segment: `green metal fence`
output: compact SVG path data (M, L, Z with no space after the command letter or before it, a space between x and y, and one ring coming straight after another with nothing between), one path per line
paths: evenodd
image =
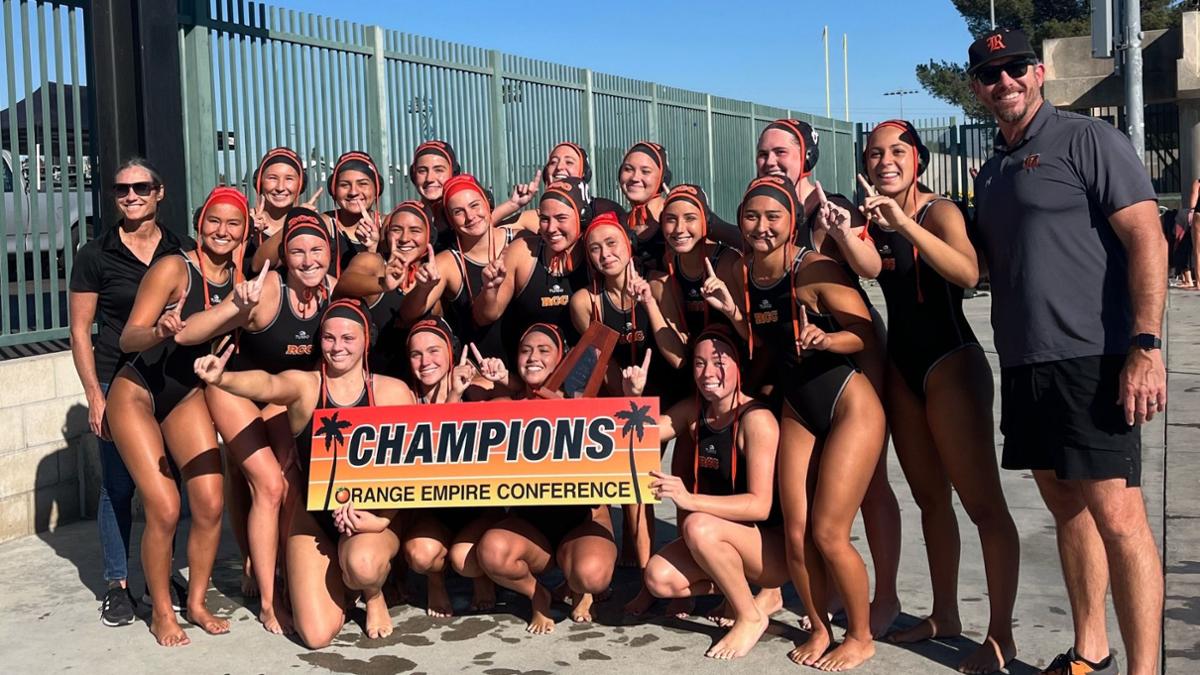
M592 71L241 0L180 0L180 46L184 61L190 208L196 206L217 181L245 187L259 157L275 144L293 146L310 164L310 175L323 182L336 156L349 148L369 151L385 174L384 204L415 195L407 176L407 162L418 143L433 138L447 139L458 151L462 165L501 197L539 171L550 148L561 140L576 140L588 150L594 169L594 191L607 196L617 195L616 172L624 150L640 139L656 140L667 147L675 181L700 184L710 192L715 211L730 219L746 183L752 178L755 137L763 125L780 116L809 120L820 135L822 155L815 176L839 192L853 190L854 127L848 123Z
M65 337L67 333L66 284L75 249L87 238L92 209L91 184L87 131L90 112L86 87L81 86L85 66L83 2L4 1L0 5L4 59L6 66L0 120L0 144L3 167L3 203L0 209L0 235L5 243L5 255L0 258L0 278L6 287L0 295L0 347Z
M277 144L292 147L304 157L315 184L323 184L336 157L350 148L369 151L385 174L384 205L415 195L406 165L413 149L425 139L442 138L454 143L464 167L503 198L515 183L531 180L555 142L572 139L588 149L594 169L594 191L617 197L616 170L625 149L640 139L656 140L667 146L675 181L697 183L709 190L715 210L729 220L753 169L757 131L776 117L797 117L809 121L820 135L821 159L815 174L827 187L847 193L853 189L855 136L851 123L463 45L242 0L177 0L189 212L198 206L212 186L224 183L246 188L260 155ZM87 132L95 110L86 85L88 2L84 0L0 0L5 79L0 83L0 139L5 193L0 225L7 253L0 261L0 347L58 339L67 336L66 291L74 252L100 225L93 222L92 149Z

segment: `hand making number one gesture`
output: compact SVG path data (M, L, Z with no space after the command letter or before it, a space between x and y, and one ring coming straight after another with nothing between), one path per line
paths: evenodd
M206 384L218 386L225 371L226 366L234 350L234 345L231 341L219 355L209 354L199 358L194 363L194 371Z
M727 316L732 316L736 307L731 294L726 284L717 275L710 260L706 257L704 261L705 269L705 277L700 290L702 296L707 303Z
M154 336L160 340L168 339L179 333L186 325L186 321L182 319L181 314L186 297L187 289L185 288L180 290L173 306L162 313L156 323L154 329Z
M264 265L256 277L239 283L236 287L233 296L233 302L240 311L254 308L259 303L266 278L270 271L269 266Z
M623 389L626 396L640 396L644 392L647 380L648 373L652 356L652 349L646 349L641 365L634 365L621 370Z

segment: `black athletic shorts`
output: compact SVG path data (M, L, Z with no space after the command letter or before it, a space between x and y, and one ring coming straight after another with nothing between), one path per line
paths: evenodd
M1141 450L1140 427L1126 425L1123 406L1117 403L1120 373L1125 361L1124 354L1084 357L1005 368L1001 370L1001 430L1004 436L1002 468L1013 470L1028 469L1053 470L1061 480L1081 479L1090 480L1125 478L1129 487L1140 486Z

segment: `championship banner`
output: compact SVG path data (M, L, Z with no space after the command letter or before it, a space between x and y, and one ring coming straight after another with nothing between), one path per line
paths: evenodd
M319 409L313 415L310 474L306 503L309 511L333 510L348 503L366 509L489 506L657 503L650 493L650 471L661 470L657 397L643 398L592 398Z

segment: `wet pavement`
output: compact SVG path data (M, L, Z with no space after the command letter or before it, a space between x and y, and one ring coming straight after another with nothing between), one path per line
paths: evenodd
M804 634L798 629L797 600L789 588L785 610L774 616L766 636L748 657L732 663L711 661L702 655L724 632L700 617L684 620L662 618L660 603L649 620L632 620L622 615L621 605L637 591L637 575L618 569L611 599L596 605L592 624L571 624L565 606L556 606L557 629L546 637L523 632L529 606L523 599L501 591L498 610L482 616L467 613L471 585L457 578L450 583L458 616L450 619L427 618L423 609L424 587L419 578L410 580L411 603L392 608L395 632L383 641L366 639L360 607L328 650L308 651L292 639L267 634L255 620L257 605L240 597L236 548L226 532L209 596L211 609L232 621L231 634L213 637L185 624L193 644L179 649L157 648L143 619L123 628L106 628L98 622L98 599L104 594L95 521L85 521L0 546L0 569L5 570L0 601L0 648L5 672L139 673L144 672L255 673L330 671L338 673L484 673L488 675L573 672L817 672L790 664L785 654ZM1165 532L1167 581L1164 649L1168 673L1200 673L1200 438L1200 293L1172 290L1169 332L1170 406L1167 419L1158 419L1144 430L1144 488L1152 525L1162 547ZM1020 652L1009 673L1032 673L1072 643L1071 623L1057 557L1052 523L1027 472L1002 472L1003 486L1021 536L1021 582L1013 627ZM978 540L962 508L957 509L963 545L959 588L964 636L902 647L878 642L875 658L857 671L863 673L947 673L978 644L987 623L987 599ZM904 609L897 625L911 625L930 610L929 582L917 511L893 454L890 459L892 482L901 503L904 541L899 586ZM995 368L988 323L989 297L967 300L967 312ZM674 510L666 504L658 509L658 543L674 536ZM1117 654L1124 652L1110 607L1109 634ZM134 588L141 592L136 537L140 527L135 523ZM855 542L871 566L860 523L855 526ZM697 603L700 613L716 603L706 598Z

